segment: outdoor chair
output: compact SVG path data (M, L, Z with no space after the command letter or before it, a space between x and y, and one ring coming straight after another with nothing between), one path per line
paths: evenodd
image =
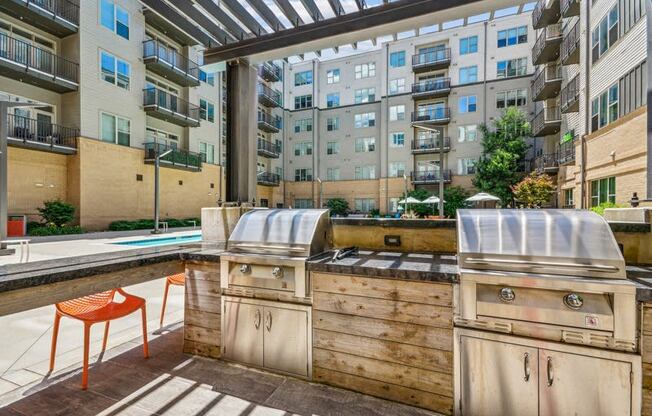
M87 389L88 383L88 368L91 326L96 323L105 322L104 336L102 347L103 352L106 348L110 321L126 316L140 309L142 314L143 347L145 359L149 357L147 335L146 303L145 299L126 293L122 288L111 290L55 304L56 308L52 340L49 371L53 371L54 367L59 326L61 317L66 316L70 318L82 321L84 325L84 346L82 380L82 389ZM114 299L116 291L125 298L123 302L115 302Z
M179 286L185 286L185 273L177 273L179 274L172 275L167 277L166 280L164 293L161 313L160 320L160 325L162 328L166 306L169 289L170 285Z

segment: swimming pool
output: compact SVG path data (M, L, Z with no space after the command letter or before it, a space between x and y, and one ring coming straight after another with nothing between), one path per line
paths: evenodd
M202 238L201 234L191 234L193 235L188 235L173 237L162 237L164 238L156 237L144 239L116 242L111 244L122 245L140 247L144 247L166 245L179 244L191 242L199 242Z

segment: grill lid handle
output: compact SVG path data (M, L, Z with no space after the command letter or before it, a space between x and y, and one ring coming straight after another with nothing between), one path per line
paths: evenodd
M479 265L483 265L498 264L530 266L536 268L552 267L563 268L573 268L585 270L598 271L602 272L615 273L619 271L619 268L615 266L595 264L591 265L586 265L574 263L548 262L538 261L536 262L524 260L516 260L487 258L483 259L477 258L469 258L464 260L467 263Z

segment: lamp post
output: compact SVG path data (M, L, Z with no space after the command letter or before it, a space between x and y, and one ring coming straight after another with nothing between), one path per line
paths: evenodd
M151 234L160 234L161 232L159 228L159 219L160 197L160 183L160 176L159 172L160 168L160 158L164 157L173 152L173 149L169 149L162 153L158 155L158 149L156 149L157 154L155 157L155 194L154 207L155 227Z
M323 208L323 185L322 181L318 176L317 180L319 184L319 208Z
M409 210L408 199L407 201L408 195L408 181L406 173L404 172L403 176L404 180L405 190L405 211L404 209L405 214L407 214Z

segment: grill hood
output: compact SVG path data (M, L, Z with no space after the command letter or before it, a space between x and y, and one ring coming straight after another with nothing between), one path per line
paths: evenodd
M525 272L547 274L622 279L626 278L625 262L608 223L600 216L590 211L570 210L522 210L464 209L457 212L458 251L459 265L461 269L472 269Z
M330 224L329 211L320 209L255 209L244 214L239 220L228 241L227 251L234 253L265 254L281 255L292 257L307 257L322 252L330 247Z

